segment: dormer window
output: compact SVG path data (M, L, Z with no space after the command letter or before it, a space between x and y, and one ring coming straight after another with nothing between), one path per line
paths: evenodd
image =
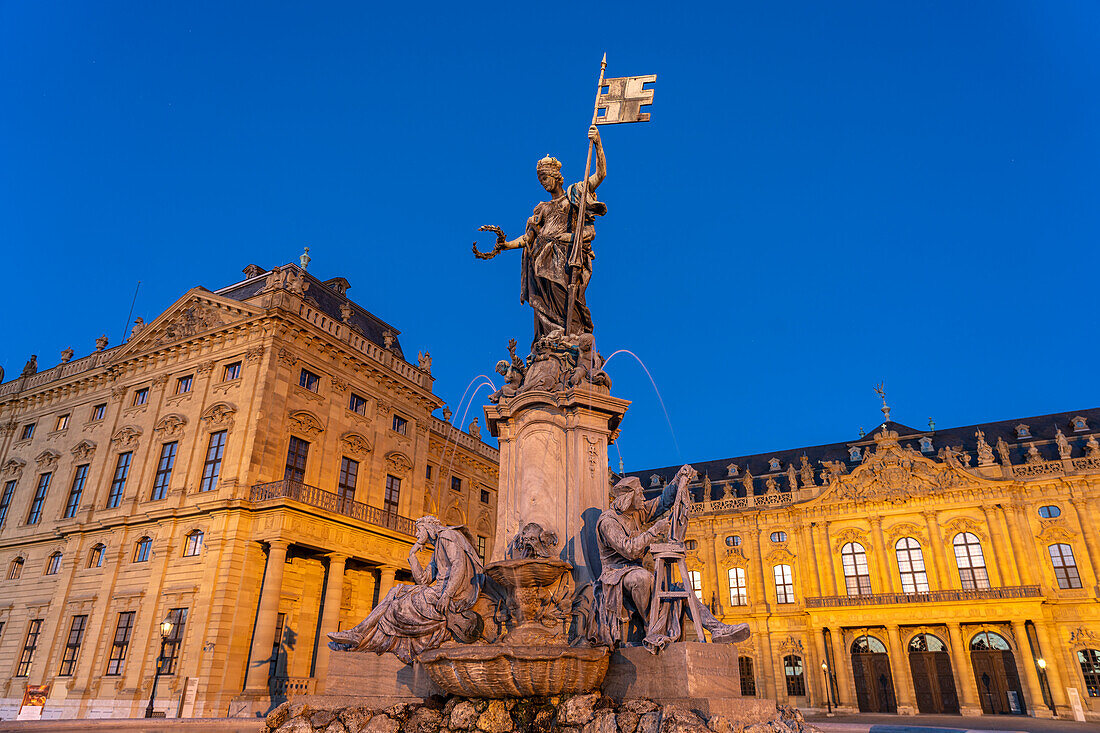
M738 466L734 463L732 463L727 466L727 473L728 477L734 477L738 476Z
M660 487L662 483L661 476L657 474L653 474L650 478L650 487Z
M1088 430L1087 422L1086 418L1080 416L1072 418L1071 423L1073 427L1074 432L1079 432Z
M1017 439L1031 438L1032 436L1030 432L1029 425L1021 424L1016 426L1015 430Z
M769 459L769 470L773 472L777 472L781 470L781 464L778 458L773 457Z
M933 442L930 437L925 436L919 439L920 449L922 453L931 453L934 451Z
M849 448L849 453L850 461L857 462L861 461L862 457L861 448L857 446L853 446Z

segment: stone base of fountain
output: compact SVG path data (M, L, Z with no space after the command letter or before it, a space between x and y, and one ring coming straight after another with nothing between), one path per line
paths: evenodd
M447 693L479 698L548 697L588 692L598 688L608 669L609 653L605 648L574 648L563 645L524 646L508 644L445 646L422 654L420 660L432 681Z

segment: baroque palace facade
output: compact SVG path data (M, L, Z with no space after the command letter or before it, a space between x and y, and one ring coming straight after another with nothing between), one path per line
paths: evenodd
M76 360L68 348L57 366L38 372L33 359L20 377L0 385L0 718L13 718L27 685L50 685L44 717L136 717L146 707L161 645L161 621L171 620L155 707L169 716L251 715L284 696L324 691L328 652L325 634L358 623L395 582L409 582L407 556L413 542L413 518L432 511L451 524L466 524L482 547L491 547L496 516L497 450L431 414L444 403L432 391L430 356L411 364L403 357L397 331L348 299L345 278L320 281L305 271L304 263L267 270L250 264L242 281L213 292L197 286L147 325L139 320L127 343L110 349L102 336L95 352Z
M885 405L886 423L854 441L695 464L701 478L694 486L688 565L697 593L726 622L748 621L754 633L738 650L742 694L773 698L808 709L902 713L1022 714L1073 718L1075 706L1089 720L1100 720L1100 531L1100 408L944 430L916 430L890 421ZM633 472L654 493L674 477L677 467Z

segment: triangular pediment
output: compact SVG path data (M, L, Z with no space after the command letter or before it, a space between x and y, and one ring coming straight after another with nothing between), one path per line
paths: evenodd
M147 324L118 351L114 360L124 359L134 355L151 351L176 343L180 343L226 328L234 323L262 314L264 310L212 293L201 286L191 289L153 321Z

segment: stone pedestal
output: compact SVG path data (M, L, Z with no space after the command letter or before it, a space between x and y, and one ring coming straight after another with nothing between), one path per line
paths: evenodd
M498 518L491 560L503 560L509 542L525 523L534 522L557 533L560 543L558 556L574 565L574 579L578 586L598 578L600 571L595 536L595 521L608 504L607 448L617 434L619 424L630 403L587 385L556 393L532 390L484 408L490 434L499 439L500 455L499 471Z
M420 663L409 665L404 663L391 653L380 655L369 652L330 651L324 694L311 696L303 700L315 705L327 707L368 706L378 709L383 709L402 702L418 703L429 696L442 693L431 681Z
M775 701L741 696L737 645L690 642L678 642L670 645L655 656L640 647L622 647L613 654L602 688L604 694L617 701L633 698L648 698L663 705L676 704L709 716L721 715L746 725L773 719L776 715Z

